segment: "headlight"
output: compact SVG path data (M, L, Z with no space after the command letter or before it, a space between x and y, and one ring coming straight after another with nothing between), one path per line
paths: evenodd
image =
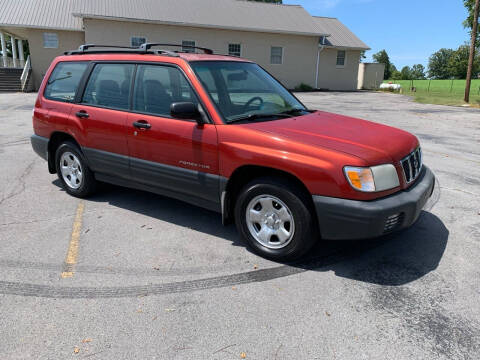
M354 167L348 166L344 167L344 172L347 179L352 187L357 190L365 192L378 192L394 188L400 185L396 169L392 164L385 164L371 167Z

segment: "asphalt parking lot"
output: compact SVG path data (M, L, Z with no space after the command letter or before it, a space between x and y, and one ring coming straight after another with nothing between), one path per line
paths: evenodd
M437 191L416 225L406 231L377 240L354 242L321 242L302 263L290 265L269 262L244 249L233 225L222 227L220 215L173 200L143 192L108 186L87 201L68 196L60 187L56 176L48 173L46 163L33 152L30 145L32 107L37 94L0 94L0 359L402 359L480 359L480 110L412 103L407 97L383 93L305 93L297 95L310 107L360 117L405 129L418 136L422 144L425 162L438 177ZM73 256L74 264L66 265Z

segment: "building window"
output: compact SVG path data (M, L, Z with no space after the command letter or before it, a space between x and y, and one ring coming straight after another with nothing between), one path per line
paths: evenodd
M271 49L271 58L270 63L273 64L282 64L283 62L283 49L282 47L278 47L272 46Z
M182 43L182 52L189 53L195 53L195 41L183 40Z
M346 51L344 50L338 50L337 53L336 66L339 67L343 67L345 66L346 58Z
M241 56L241 44L229 44L228 47L228 53L230 56L234 56L239 57Z
M147 42L145 37L140 37L134 36L132 37L131 38L131 46L134 47L138 47L143 44Z
M43 47L46 48L58 48L59 43L58 38L58 34L54 33L43 33Z

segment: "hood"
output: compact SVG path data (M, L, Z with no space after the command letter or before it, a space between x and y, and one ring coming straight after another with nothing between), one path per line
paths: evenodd
M255 130L264 132L300 143L313 146L319 146L346 153L361 158L371 165L381 164L387 162L398 162L418 146L418 141L415 136L405 131L388 126L364 120L321 111L317 111L307 115L272 121L250 123L241 125Z

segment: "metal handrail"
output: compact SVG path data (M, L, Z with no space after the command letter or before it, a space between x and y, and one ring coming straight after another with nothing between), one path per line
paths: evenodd
M21 88L24 92L27 85L29 76L31 69L31 65L30 54L27 58L22 74L20 79L21 83Z
M14 59L10 57L4 56L0 56L0 68L15 68L19 69L24 67L26 61L18 59Z

